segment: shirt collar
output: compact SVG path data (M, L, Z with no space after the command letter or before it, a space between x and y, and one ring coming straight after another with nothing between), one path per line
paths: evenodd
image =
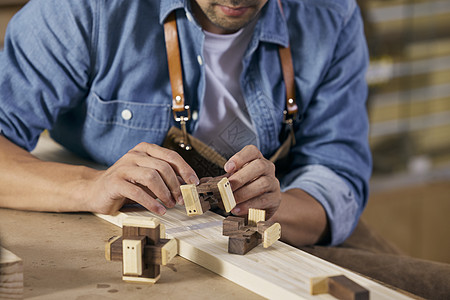
M280 8L277 0L269 0L268 2L262 10L257 24L255 30L256 39L265 42L273 43L281 45L286 48L289 44L289 38L287 25L285 17ZM188 10L190 6L189 0L160 0L160 23L163 24L168 15L174 10L183 8Z

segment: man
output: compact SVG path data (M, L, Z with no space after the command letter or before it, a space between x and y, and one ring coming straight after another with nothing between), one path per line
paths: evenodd
M276 0L109 1L91 0L69 1L54 0L36 1L30 2L10 23L0 59L0 164L3 171L0 177L0 206L12 208L45 211L89 211L103 213L114 213L129 199L160 215L181 201L180 183L199 183L198 175L177 153L160 146L169 128L174 125L170 109L172 98L167 62L163 24L169 14L175 12L178 26L185 96L195 116L188 124L188 131L229 158L225 166L238 204L232 213L245 215L249 207L266 209L273 220L281 222L283 240L296 246L320 243L334 245L342 243L352 232L366 203L371 161L367 140L368 124L365 106L367 91L364 78L368 57L358 8L353 0L308 1L294 0L282 1L282 9ZM287 47L290 42L299 112L294 124L296 143L290 150L291 163L279 180L275 177L275 166L267 159L279 148L285 105L285 90L278 52L279 47ZM53 138L70 150L109 166L104 171L37 160L27 152L34 148L40 133L47 128ZM237 142L223 137L223 126L233 126L245 136ZM226 39L227 51L215 46L220 36ZM243 139L253 144L241 149Z

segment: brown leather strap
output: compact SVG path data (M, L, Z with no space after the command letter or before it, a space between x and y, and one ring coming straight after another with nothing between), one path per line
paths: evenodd
M294 74L292 57L290 47L286 47L279 46L279 54L281 62L283 77L285 83L286 91L286 110L289 117L294 118L298 111L298 107L296 103L295 89ZM280 7L282 14L284 14L281 2L281 0L277 0Z
M172 90L172 110L175 112L185 111L185 103L182 72L179 44L175 12L172 12L167 18L164 24L164 28L166 47L167 55L168 59L169 73Z

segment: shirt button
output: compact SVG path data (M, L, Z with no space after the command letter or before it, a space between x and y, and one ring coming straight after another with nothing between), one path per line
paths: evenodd
M199 65L203 65L203 61L201 56L199 55L198 54L197 58Z
M192 22L193 20L193 18L190 12L186 12L186 16L189 22Z
M195 122L198 118L198 113L195 109L192 113L192 118Z
M130 120L132 117L132 112L128 109L124 109L121 113L121 117L125 120Z

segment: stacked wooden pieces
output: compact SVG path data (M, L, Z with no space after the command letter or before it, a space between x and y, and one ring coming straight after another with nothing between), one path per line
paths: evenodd
M123 271L123 280L133 282L140 282L155 283L160 277L160 265L166 265L178 252L176 240L172 239L165 239L165 229L164 224L160 224L159 220L155 218L139 217L128 217L123 222L123 235L120 237L114 237L106 244L105 253L107 260L117 260L122 261Z
M0 299L23 299L23 264L21 259L11 252L4 248L0 247Z
M265 211L251 208L247 220L243 217L229 216L223 220L223 227L222 234L229 237L228 248L228 253L244 255L262 242L264 247L267 248L281 238L281 227L279 223L269 221L265 221Z
M406 296L381 285L369 279L365 278L345 269L325 261L279 241L275 242L269 249L257 247L245 255L233 255L228 253L228 237L222 235L222 223L224 218L209 211L200 216L192 217L187 216L184 207L178 206L173 209L168 210L164 216L157 216L145 210L135 208L130 211L120 213L115 216L99 216L119 226L126 216L138 216L157 217L166 227L167 237L178 239L179 255L220 275L266 298L273 299L330 299L330 295L311 295L309 291L309 283L311 277L329 276L339 274L344 275L370 291L371 299L411 299Z

